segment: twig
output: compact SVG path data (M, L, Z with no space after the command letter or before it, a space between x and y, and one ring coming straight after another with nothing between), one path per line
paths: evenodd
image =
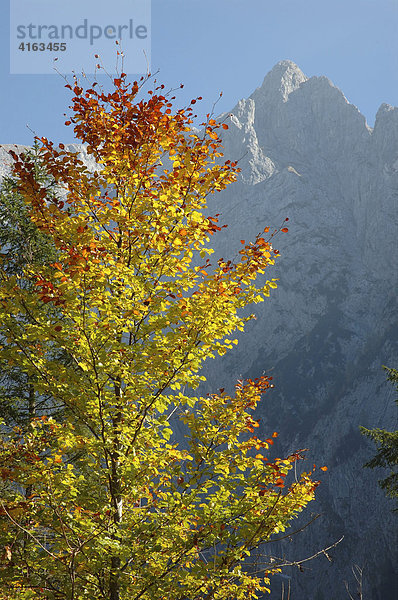
M24 532L30 537L50 556L55 560L59 561L65 566L64 560L58 556L54 554L49 550L28 530L17 522L10 514L7 510L3 502L1 501L1 506L4 511L13 524L15 524L18 528Z
M358 565L354 564L351 569L357 584L356 599L363 600L363 588L362 584L363 574L363 568L359 567ZM344 581L345 588L351 600L355 600L350 591L348 582Z
M322 554L331 562L332 560L327 552L335 547L344 540L344 535L340 539L328 547L322 549L316 553L311 556L301 560L289 562L281 563L277 565L278 567L291 566L295 566L300 567L302 563L312 560Z

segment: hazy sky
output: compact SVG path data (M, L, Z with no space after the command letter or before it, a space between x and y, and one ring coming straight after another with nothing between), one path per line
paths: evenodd
M231 109L240 98L246 97L261 84L265 75L280 59L291 59L308 75L326 75L366 117L369 124L373 125L376 112L382 102L398 105L398 0L152 0L152 72L159 70L157 80L172 88L184 82L185 87L178 96L180 105L199 95L204 97L199 109L201 115L208 112L222 90L223 96L217 106L217 113ZM67 112L70 96L60 75L10 75L9 56L9 0L0 0L0 143L32 143L33 134L28 128L55 141L73 142L73 130L65 127L63 113ZM97 0L98 6L105 4L109 0Z

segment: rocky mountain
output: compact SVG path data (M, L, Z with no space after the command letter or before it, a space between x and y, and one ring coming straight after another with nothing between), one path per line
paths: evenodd
M397 287L398 271L398 109L384 104L379 108L374 128L368 128L364 117L325 76L307 78L294 63L285 60L277 64L248 99L239 101L231 112L220 116L230 127L223 134L224 158L239 159L240 180L210 200L209 215L219 211L228 227L212 240L218 257L231 258L240 247L240 239L250 240L267 225L276 229L289 216L289 234L278 234L273 243L282 253L266 277L279 279L278 288L265 303L254 306L257 320L249 323L236 348L221 359L208 362L204 371L208 379L201 392L214 391L220 387L232 388L237 378L272 374L275 387L265 397L259 409L260 433L280 432L275 451L279 455L308 447L309 464L328 465L328 473L323 473L316 500L297 524L297 529L311 519L313 513L322 515L302 532L263 550L299 562L344 537L333 550L286 572L283 578L275 576L271 598L281 600L281 588L291 582L291 598L298 600L343 600L349 597L343 581L348 581L353 598L357 592L351 568L357 565L363 569L363 600L392 600L397 598L397 517L376 483L384 474L361 467L374 454L374 447L359 433L359 426L397 429L393 387L387 382L381 365L398 367ZM3 146L1 160L8 148Z
M262 434L279 431L278 454L307 447L311 462L328 466L315 502L307 511L307 521L313 512L322 514L314 524L271 551L298 561L345 536L342 542L329 553L332 563L323 555L303 565L304 573L296 568L286 574L291 577L292 597L296 600L341 600L348 597L344 582L348 582L354 598L356 589L351 569L355 564L363 568L364 600L389 600L397 597L397 519L376 483L383 474L361 468L375 450L359 433L359 426L397 429L397 417L393 402L394 390L387 382L381 365L398 366L397 291L398 267L398 109L384 104L379 109L373 131L367 125L364 117L326 77L307 78L293 62L283 61L277 64L248 99L239 101L231 113L220 116L229 126L223 137L226 158L240 159L241 179L211 201L211 211L220 212L227 227L215 242L216 254L228 259L239 249L241 239L250 240L267 225L277 228L289 216L289 233L277 236L273 244L282 254L266 278L279 277L278 288L264 304L255 306L257 320L249 323L237 347L228 356L207 365L208 390L229 386L239 376L273 375L275 388L265 397L259 411ZM275 584L271 598L281 598L281 588Z

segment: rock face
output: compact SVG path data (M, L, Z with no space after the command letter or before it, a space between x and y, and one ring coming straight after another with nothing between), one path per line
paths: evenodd
M282 61L266 76L262 85L246 100L240 100L231 113L222 115L230 129L223 135L225 158L240 159L241 175L239 181L210 201L211 212L220 212L227 227L215 242L216 256L231 257L239 247L239 239L250 240L267 225L277 227L289 216L289 234L280 234L273 243L282 254L266 278L279 277L278 288L264 304L255 306L257 320L249 324L236 349L221 360L206 365L208 391L230 386L240 376L273 375L275 388L265 397L259 411L262 434L279 431L278 454L308 447L311 463L329 466L312 507L307 509L307 521L313 511L323 515L298 536L272 547L272 552L293 560L305 558L345 536L343 541L330 552L332 563L324 555L290 572L292 595L296 600L341 600L349 598L343 582L348 581L353 597L357 591L351 569L354 564L363 568L364 600L388 600L396 598L396 516L391 515L392 503L386 501L376 482L384 475L361 467L375 452L359 432L359 426L397 429L393 389L386 381L382 365L396 367L398 346L397 307L398 253L398 109L382 104L373 130L368 127L363 116L325 76L308 78L291 61ZM275 579L271 598L281 599L281 591L281 580Z
M218 257L231 258L240 247L239 239L250 240L267 225L277 227L289 216L289 234L278 234L273 245L282 252L266 279L279 278L278 288L265 303L255 306L257 320L249 323L236 348L220 360L210 361L205 367L207 382L201 392L214 391L220 387L232 388L238 377L255 377L265 373L273 376L275 388L266 395L259 409L260 432L267 436L276 429L280 434L276 450L278 456L307 447L310 464L327 465L316 499L297 526L311 519L312 512L322 515L299 535L265 548L264 552L294 560L302 560L344 537L343 541L329 552L332 563L322 554L313 561L303 563L304 572L293 568L282 578L274 577L271 598L281 600L281 584L291 578L291 597L297 600L343 600L349 597L343 581L348 581L353 598L357 594L351 569L355 564L363 569L363 600L396 600L396 515L391 514L392 503L385 499L376 482L384 475L361 467L373 455L374 449L359 432L359 426L397 429L393 389L387 382L381 365L398 367L397 287L398 269L397 203L398 197L398 109L382 104L373 130L368 127L363 116L326 77L307 78L293 62L282 61L265 77L263 84L246 100L241 100L230 114L221 115L230 128L223 135L225 158L240 159L240 180L210 200L209 215L219 211L228 227L212 240Z

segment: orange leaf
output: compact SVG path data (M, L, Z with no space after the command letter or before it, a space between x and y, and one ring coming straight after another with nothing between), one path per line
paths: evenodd
M285 232L284 233L288 232L288 228L286 227L285 227L281 229L281 232Z
M326 466L324 466L320 468L322 471L327 471L328 469L328 467Z

